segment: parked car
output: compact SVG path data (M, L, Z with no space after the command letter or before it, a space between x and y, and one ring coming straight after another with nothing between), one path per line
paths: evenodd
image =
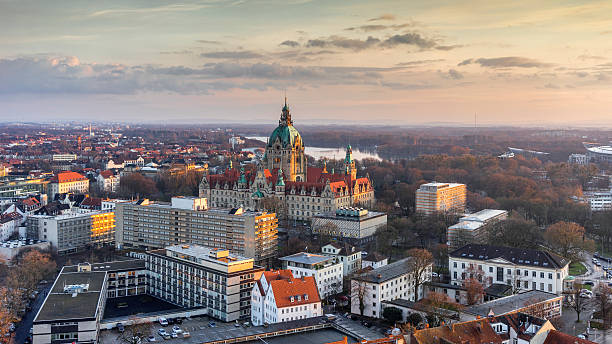
M183 338L187 338L191 337L190 333L186 331L184 331L183 334Z
M250 322L246 321L248 322L244 322L243 325L243 326L247 328L251 326Z
M240 327L240 324L236 321L234 325L236 327Z
M161 328L158 331L159 335L163 337L167 335L168 335L168 334L165 329Z
M118 331L121 333L125 331L125 327L124 326L122 323L118 323L117 326Z
M183 323L183 319L181 318L176 318L175 321L176 324L181 324Z
M216 327L216 323L211 321L212 322L209 322L208 326L211 327L211 328Z
M179 326L175 325L174 327L173 325L172 331L173 333L177 333L179 334L183 332L181 328Z
M594 282L590 280L586 280L588 281L584 281L583 284L584 285L594 286Z
M167 326L168 324L168 320L166 318L162 317L160 317L159 320L160 325L163 326Z
M156 342L156 337L152 335L150 336L148 336L147 339L148 342Z

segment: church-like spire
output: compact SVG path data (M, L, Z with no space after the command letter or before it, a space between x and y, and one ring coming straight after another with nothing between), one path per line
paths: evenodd
M326 160L324 160L324 164L323 168L322 173L328 173L326 166Z
M293 124L291 117L291 114L289 108L287 104L287 99L285 96L285 101L284 105L282 109L281 116L279 122L279 126L292 126Z

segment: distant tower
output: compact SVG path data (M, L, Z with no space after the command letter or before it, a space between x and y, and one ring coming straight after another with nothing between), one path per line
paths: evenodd
M303 142L299 133L293 125L290 111L285 97L285 103L282 109L278 127L272 133L269 137L264 158L263 164L267 169L272 170L277 168L282 170L289 181L306 181L306 163L305 148Z
M77 137L77 148L80 152L82 149L82 137L83 136L79 135Z
M346 154L344 163L345 165L345 174L351 176L351 179L356 179L356 175L357 173L356 169L355 162L352 155L352 148L349 143L349 145L347 145Z

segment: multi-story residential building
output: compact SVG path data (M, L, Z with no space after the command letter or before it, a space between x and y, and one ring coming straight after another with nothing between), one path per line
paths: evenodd
M342 207L333 212L323 213L318 213L312 217L312 233L329 236L358 245L362 245L370 241L374 240L374 235L378 229L385 229L387 224L387 214L380 212L368 211L367 209Z
M448 226L447 236L448 244L451 249L456 249L470 243L475 243L484 244L488 242L488 233L494 224L506 219L507 217L507 211L503 210L489 209L485 209L478 212L460 218L458 223L449 227Z
M568 158L568 163L573 164L583 165L587 165L589 163L589 159L586 154L570 154Z
M146 294L146 274L144 269L145 265L143 260L128 260L93 264L85 263L74 266L64 266L60 272L34 319L33 326L33 343L42 344L71 343L75 342L89 344L99 343L98 338L100 328L99 323L103 316L107 299L124 296Z
M539 250L525 249L475 244L470 244L449 253L449 267L451 278L451 284L462 285L464 280L471 277L479 280L485 288L495 284L505 284L511 286L516 291L537 290L560 295L563 291L563 281L568 275L569 261L553 253Z
M50 199L53 200L56 194L73 193L81 194L85 194L89 192L89 179L82 175L76 172L68 171L63 171L65 172L60 172L51 178L48 188L49 189L48 194Z
M105 170L100 172L96 178L97 183L100 190L106 192L113 192L111 193L117 192L118 188L119 188L120 180L119 176L116 176L113 172L109 170Z
M372 269L376 269L380 267L384 266L388 264L388 257L383 255L376 252L370 252L372 253L368 253L366 257L362 257L362 263L361 268L363 269L364 268L371 267Z
M324 245L321 249L323 255L337 258L341 262L343 263L343 273L345 276L349 275L353 273L357 270L361 269L362 259L361 255L361 251L356 249L355 247L346 243L340 242L331 242L331 243Z
M431 281L431 272L432 268L431 264L427 267L422 275L417 296L415 292L416 277L409 260L414 259L409 257L353 277L351 279L351 313L378 318L382 317L383 306L381 302L402 299L414 302L419 300L424 296L423 284L428 281Z
M294 278L290 270L277 270L264 272L253 287L251 299L251 321L254 326L259 326L265 323L269 324L321 316L323 313L321 301L314 277L310 276L298 278Z
M52 161L68 161L66 162L77 160L77 155L75 154L53 154L52 157Z
M18 229L21 224L23 220L23 216L17 211L13 211L5 214L0 213L0 241L5 241L9 239L13 234L17 233Z
M250 319L251 305L251 293L256 279L264 271L263 267L256 266L253 259L230 254L228 250L214 249L189 244L169 246L164 249L148 251L146 255L146 266L149 273L149 281L148 292L152 295L171 303L187 308L193 307L206 308L209 316L226 322L245 319Z
M272 133L267 142L265 155L256 170L245 171L234 168L227 169L223 174L210 175L206 174L201 181L199 196L208 198L212 206L223 207L244 207L248 209L264 209L264 199L271 198L278 200L278 213L280 218L296 221L309 221L313 215L322 212L332 212L341 207L363 206L367 207L374 204L374 190L369 176L357 178L357 169L352 154L352 148L347 146L343 173L329 173L326 168L308 167L302 139L298 131L293 125L289 108L285 102L278 126Z
M439 212L461 213L465 210L466 198L466 184L433 182L431 183L422 184L416 191L416 211L427 215Z
M587 201L592 212L606 211L612 209L612 190L608 191L592 191L584 193L584 197Z
M100 246L113 244L115 239L115 212L91 211L85 211L83 212L72 212L59 215L33 215L27 218L26 223L27 231L32 236L37 236L36 239L49 242L54 250L60 253L64 253L75 252L85 248L90 245Z
M255 259L256 264L267 265L276 257L277 249L277 219L274 213L251 211L245 211L241 208L231 209L207 208L207 199L194 197L173 197L171 203L153 203L143 200L134 202L116 203L117 225L117 247L137 247L145 249L163 248L170 245L183 244L195 244L211 248L226 249L233 253Z
M314 276L320 296L324 298L341 292L343 284L343 264L338 258L326 256L319 254L301 252L292 255L280 258L282 262L283 269L287 269L291 271L293 275L297 278L308 276Z

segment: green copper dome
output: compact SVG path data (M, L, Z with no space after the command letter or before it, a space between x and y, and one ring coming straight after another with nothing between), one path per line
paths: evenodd
M297 137L301 143L301 137L298 131L292 126L279 125L272 133L269 138L268 145L269 148L275 143L278 138L280 142L282 147L283 148L290 147L294 145Z
M273 147L277 140L281 143L281 148L293 147L296 141L301 141L301 137L298 131L293 127L293 123L291 119L291 114L285 98L285 104L282 110L281 115L278 126L272 133L269 138L267 147Z

